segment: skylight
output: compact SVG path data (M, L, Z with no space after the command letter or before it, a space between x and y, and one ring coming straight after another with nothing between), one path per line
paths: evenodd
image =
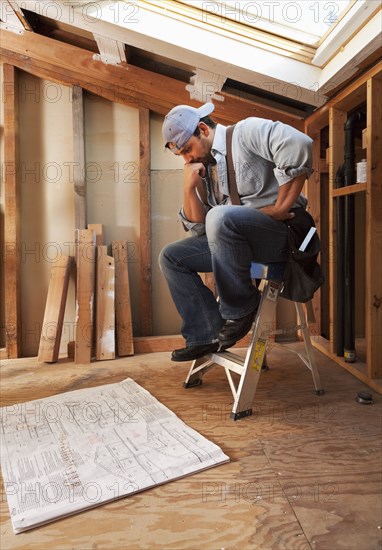
M318 46L320 41L341 19L355 0L337 0L333 1L307 0L292 1L288 0L260 0L252 1L214 0L210 1L202 0L175 0L175 4L183 4L201 10L203 19L206 24L210 18L219 18L222 26L227 21L238 23L307 45Z

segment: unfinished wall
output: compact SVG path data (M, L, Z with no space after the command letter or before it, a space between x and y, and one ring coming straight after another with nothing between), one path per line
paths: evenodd
M163 118L156 115L151 115L150 133L151 137L151 218L153 303L153 331L155 335L180 334L181 321L174 305L165 280L159 268L157 259L160 251L165 244L184 238L188 236L179 220L177 214L183 202L183 160L165 149L161 131Z
M21 203L21 304L22 326L22 355L35 355L38 349L51 267L61 255L73 255L74 231L74 213L73 186L71 165L72 159L72 109L70 88L40 79L20 71L20 181ZM68 340L73 339L74 329L74 286L71 280L64 325L62 345L63 350Z
M61 255L74 255L73 133L71 87L39 79L20 70L20 130L21 246L22 355L37 355L41 332L51 267ZM140 288L141 269L140 260L139 112L137 108L115 103L89 93L84 93L85 172L87 184L88 223L101 223L104 227L104 243L110 246L113 240L126 240L128 244L129 272L134 336L140 336L141 317ZM150 113L151 209L152 304L153 316L153 336L180 334L181 321L158 265L158 255L163 246L170 242L189 237L176 215L183 201L183 160L165 149L161 132L163 117ZM69 290L60 351L64 354L68 342L75 338L75 283L72 274ZM4 294L3 264L0 274L2 298ZM5 324L3 307L0 309L1 327ZM1 209L0 230L3 223L3 205ZM0 346L4 346L4 331L2 331ZM289 321L282 319L283 324Z
M126 240L128 244L128 262L132 312L133 330L135 336L140 335L140 310L139 297L140 275L139 178L139 109L115 103L91 94L85 94L84 108L85 114L85 152L86 164L88 223L101 223L104 227L104 244L110 246L113 240Z
M37 354L41 331L51 268L60 255L74 255L73 141L71 88L40 79L20 71L20 130L21 253L22 354L30 357ZM88 223L101 223L104 227L104 241L108 246L115 239L128 241L129 269L134 335L140 336L140 305L139 301L140 271L139 164L139 109L111 102L87 92L84 96L86 166ZM167 286L158 266L157 256L164 244L187 236L177 216L182 200L183 161L165 150L161 133L162 117L152 114L150 124L151 158L151 172L153 319L153 335L176 334L180 332L180 319L172 302ZM75 283L72 274L69 290L60 351L65 353L68 341L74 340L75 312ZM0 229L3 230L3 187L1 187ZM5 326L4 300L1 299L1 326ZM0 273L2 299L4 295L3 263ZM5 346L5 336L2 330L0 346ZM1 131L1 148L3 143Z

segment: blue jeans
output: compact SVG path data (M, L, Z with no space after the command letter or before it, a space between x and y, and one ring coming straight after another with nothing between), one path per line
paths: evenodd
M250 277L250 265L252 261L267 263L287 260L287 228L283 222L274 220L262 212L248 207L227 205L213 208L206 215L206 235L187 238L170 244L163 248L159 257L159 264L168 284L171 295L182 320L182 334L186 341L186 346L201 345L217 341L217 336L226 319L238 319L252 312L258 306L259 294ZM219 304L213 294L204 284L198 273L213 271L219 299Z

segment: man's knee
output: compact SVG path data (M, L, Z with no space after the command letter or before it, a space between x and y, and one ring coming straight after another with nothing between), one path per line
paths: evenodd
M163 247L163 248L160 252L158 258L158 262L161 270L165 269L167 267L173 263L174 257L174 248L173 243L170 243Z
M175 241L164 246L160 252L158 258L159 265L161 270L172 267L179 264L187 253L188 249L189 239Z
M215 237L224 226L226 220L229 219L229 213L228 208L224 206L219 206L221 207L216 207L209 210L206 216L206 233L210 242L211 237Z

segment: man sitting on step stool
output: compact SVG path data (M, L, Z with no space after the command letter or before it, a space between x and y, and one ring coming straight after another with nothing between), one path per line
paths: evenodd
M252 283L250 272L251 261L265 263L286 261L288 257L288 236L286 222L294 217L294 208L306 210L307 200L301 192L306 178L312 174L312 141L307 135L281 122L252 117L239 121L234 127L230 140L227 144L227 127L216 123L209 116L214 109L213 103L207 103L198 108L182 105L173 108L165 118L162 129L166 147L184 159L184 203L179 213L185 229L192 232L192 236L165 246L159 255L159 262L175 305L182 319L182 333L186 343L185 347L172 352L172 361L189 361L232 346L247 334L251 327L258 308L260 297L258 289ZM198 273L213 272L219 301L203 282ZM227 169L227 152L231 151L232 164ZM233 172L237 187L231 185Z

